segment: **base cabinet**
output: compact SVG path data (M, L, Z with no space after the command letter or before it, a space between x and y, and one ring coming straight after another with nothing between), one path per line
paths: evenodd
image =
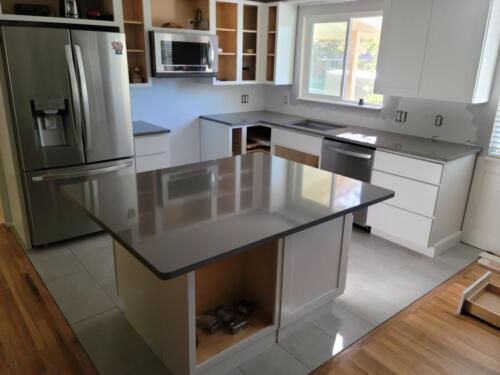
M162 134L134 136L134 140L136 156L136 172L138 173L166 168L170 167L170 135L167 133L160 133Z
M225 374L275 344L284 331L291 332L295 323L318 310L327 308L345 288L347 260L353 216L348 215L280 239L264 243L242 253L222 259L170 280L160 280L120 244L114 241L114 248L118 295L123 299L123 310L125 317L171 372L176 375L211 374ZM234 306L243 298L255 303L246 328L232 335L224 329L211 334L205 332L196 325L197 317L221 305Z
M466 156L446 163L440 163L377 150L375 154L374 170L372 176L372 183L379 186L395 191L395 197L382 203L372 206L368 210L367 224L372 227L372 233L428 256L434 257L459 243L461 236L463 219L476 158L475 154Z
M280 330L328 303L344 291L347 266L346 257L348 252L349 238L351 230L352 220L339 218L287 237L284 241L283 262L283 276L281 308Z
M271 137L271 154L290 160L315 167L319 167L320 161L322 142L322 138L301 133L277 128L272 128Z

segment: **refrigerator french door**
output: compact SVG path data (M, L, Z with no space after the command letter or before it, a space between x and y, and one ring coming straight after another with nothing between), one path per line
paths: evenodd
M37 246L89 233L99 229L88 218L60 196L58 185L69 182L76 178L93 178L100 173L132 173L130 166L134 152L130 106L127 62L124 36L119 33L17 26L3 26L2 31L2 57L7 77L12 117L20 167L23 177L25 198L32 244Z

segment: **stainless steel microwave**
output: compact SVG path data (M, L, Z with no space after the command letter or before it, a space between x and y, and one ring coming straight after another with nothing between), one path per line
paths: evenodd
M154 77L176 77L181 76L212 77L217 75L217 51L218 49L217 36L186 33L173 33L157 31L151 31L150 36L152 59L152 73Z

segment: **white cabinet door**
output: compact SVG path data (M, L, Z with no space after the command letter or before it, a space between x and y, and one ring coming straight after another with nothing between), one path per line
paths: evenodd
M374 170L372 174L371 183L375 185L380 186L395 192L395 197L384 202L384 203L432 218L434 215L438 194L438 186L395 175Z
M425 53L430 19L433 4L433 0L386 0L384 13L379 56L375 86L375 92L382 94L409 97L417 97L419 93L419 88Z
M478 96L476 98L476 86L478 82L480 70L484 67L482 63L483 51L487 52L484 41L486 36L491 0L436 0L434 5L432 13L421 83L420 96L427 99L442 100L466 103L488 101L492 79L488 78L489 86L482 89L487 92L483 93L477 92ZM496 39L497 46L495 56L498 51L498 35ZM500 17L499 12L491 17Z
M144 135L134 137L135 150L136 156L136 172L139 173L149 171L162 169L170 167L170 134L166 133L160 133L162 134Z
M213 160L232 156L232 128L228 125L202 119L200 119L201 153L201 161Z
M428 183L430 184L439 185L441 181L443 169L443 164L424 160L409 156L405 156L377 150L375 153L374 168L376 170L411 179Z
M283 327L302 317L329 302L336 296L335 292L343 286L341 267L342 252L344 226L342 217L286 237L284 241L281 315L280 326Z
M314 136L302 134L302 133L276 128L273 127L271 131L271 153L275 155L275 148L277 145L286 147L287 148L320 157L321 156L322 138Z
M280 2L277 7L276 44L276 55L274 83L276 85L289 85L293 83L294 64L297 12L297 5Z
M389 205L384 203L380 203L369 207L367 220L367 224L372 227L373 234L377 235L413 249L417 249L424 253L428 246L432 227L433 219L404 210Z

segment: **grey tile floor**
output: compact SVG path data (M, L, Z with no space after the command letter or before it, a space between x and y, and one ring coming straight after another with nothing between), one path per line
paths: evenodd
M472 262L478 256L479 250L469 246L461 244L436 258L431 259L374 236L355 230L350 251L346 291L337 299L332 311L307 322L297 331L267 351L257 356L230 372L231 375L280 375L307 374L356 341L380 324ZM111 238L103 233L82 239L67 242L44 249L29 250L28 255L98 370L103 375L149 375L170 374L167 370L128 323L121 312L122 304L116 292L112 246Z

